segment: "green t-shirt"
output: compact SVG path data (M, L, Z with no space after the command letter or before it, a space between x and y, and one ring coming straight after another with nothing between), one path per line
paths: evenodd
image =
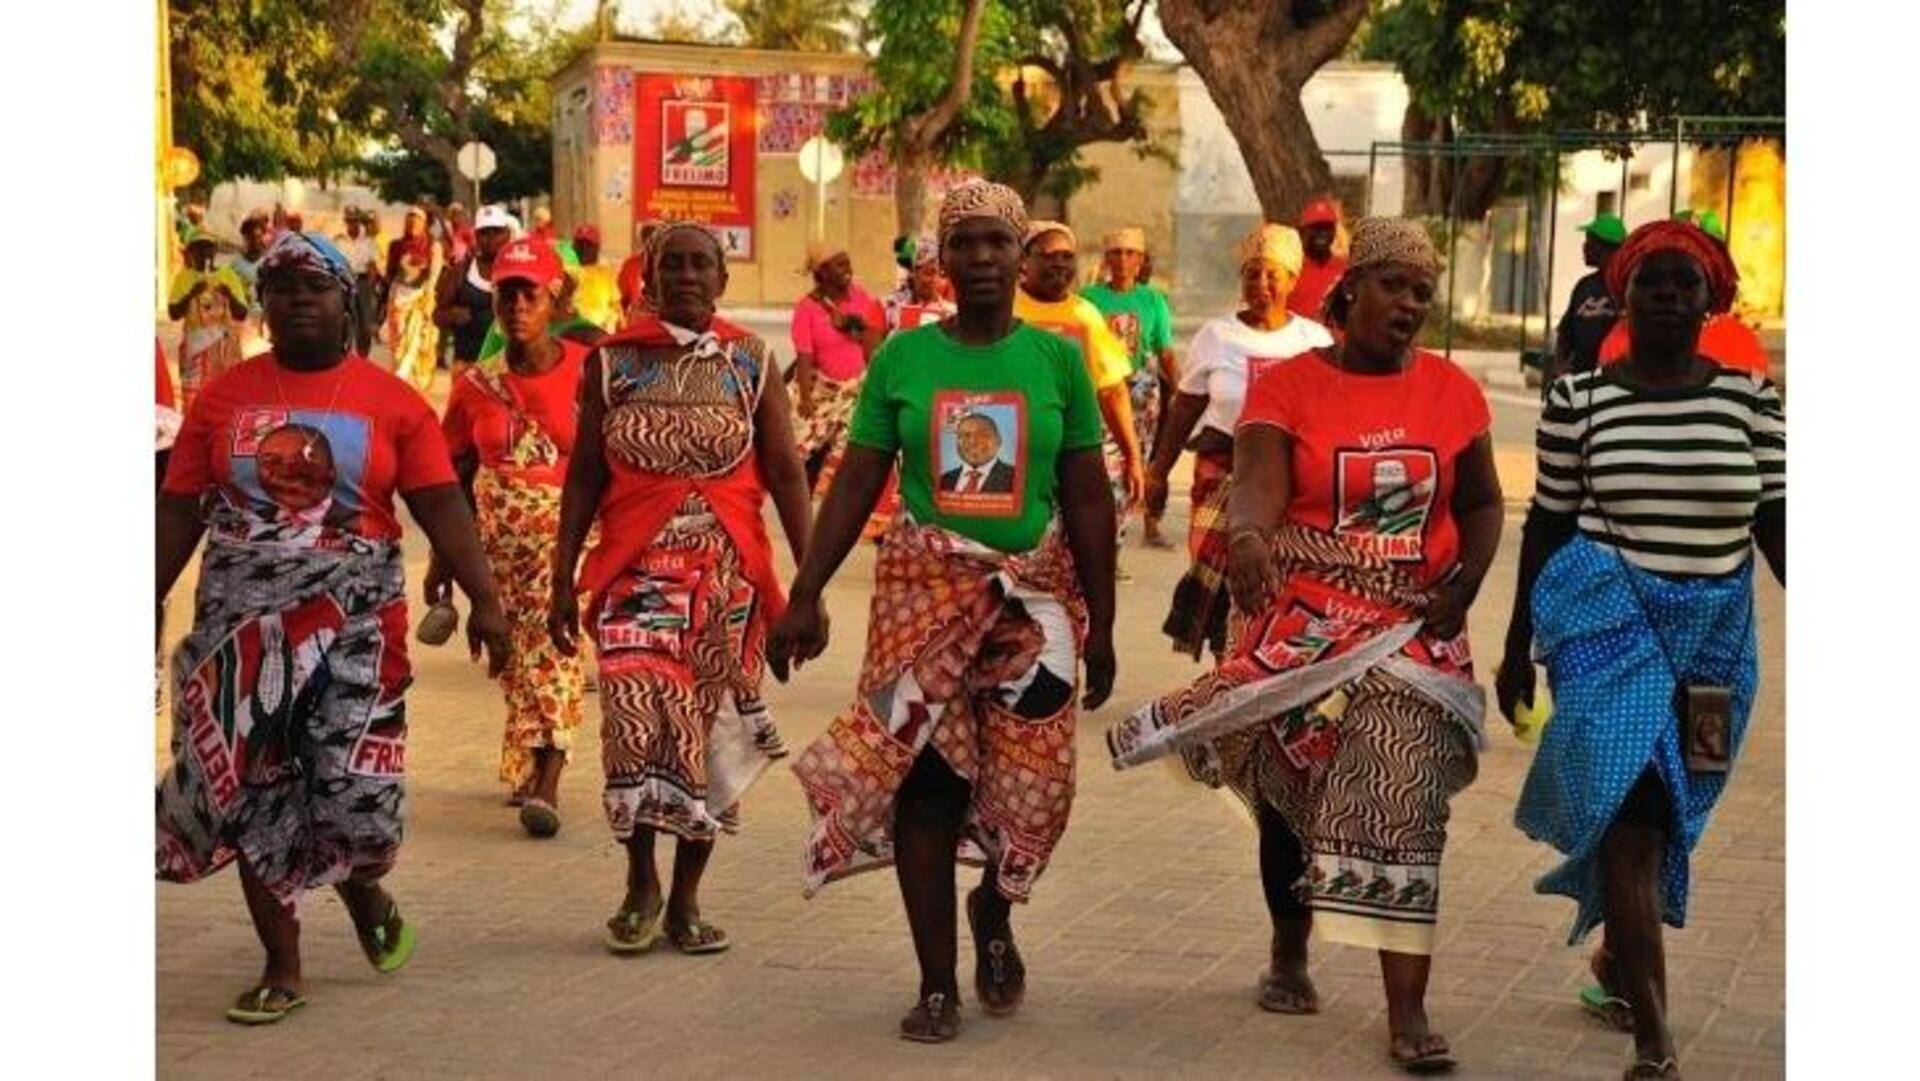
M1154 364L1161 351L1171 347L1173 340L1170 309L1166 296L1157 289L1139 283L1125 293L1117 292L1103 282L1084 287L1079 293L1098 308L1114 332L1129 347L1133 372L1137 373L1147 366Z
M870 361L847 435L851 444L898 454L901 495L916 522L938 525L1004 552L1025 552L1039 544L1056 512L1057 464L1063 452L1099 448L1103 426L1090 379L1072 342L1022 323L993 346L970 346L955 341L936 323L890 336Z

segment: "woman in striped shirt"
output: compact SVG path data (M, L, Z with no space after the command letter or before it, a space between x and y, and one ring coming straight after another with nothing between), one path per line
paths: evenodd
M1526 527L1516 601L1496 687L1506 717L1535 695L1534 657L1546 665L1556 707L1522 793L1515 821L1529 836L1552 844L1567 860L1536 883L1538 892L1568 895L1579 903L1570 945L1604 923L1604 942L1591 961L1599 986L1582 991L1584 1004L1635 1035L1636 1057L1628 1079L1678 1077L1666 1012L1662 923L1684 927L1689 854L1701 835L1741 742L1757 682L1750 550L1757 545L1778 580L1785 582L1785 425L1779 396L1770 382L1720 368L1696 352L1706 317L1730 307L1738 277L1725 251L1691 224L1656 221L1630 235L1607 269L1608 287L1624 304L1633 337L1632 354L1618 365L1562 378L1552 386L1538 428L1539 482Z

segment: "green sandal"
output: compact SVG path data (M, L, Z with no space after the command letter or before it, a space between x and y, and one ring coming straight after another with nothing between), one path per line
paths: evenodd
M241 994L225 1014L227 1020L239 1024L253 1026L276 1023L306 1004L306 1000L295 991L285 988L261 985Z
M390 904L387 916L370 930L355 929L363 952L377 972L389 974L401 968L410 960L416 946L416 936L411 923L401 918L396 901ZM397 921L399 925L397 930L388 929Z

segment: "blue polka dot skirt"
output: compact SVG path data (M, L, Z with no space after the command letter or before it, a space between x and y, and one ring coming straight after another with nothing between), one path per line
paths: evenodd
M1730 749L1736 758L1745 733L1757 681L1757 651L1753 617L1752 561L1724 578L1666 578L1633 566L1612 548L1577 535L1549 560L1538 579L1532 596L1536 655L1546 666L1554 706L1519 800L1515 822L1529 837L1552 845L1567 859L1537 881L1536 892L1569 896L1579 905L1568 941L1577 945L1603 918L1598 861L1600 842L1635 782L1651 767L1669 795L1674 822L1660 874L1664 921L1673 927L1684 927L1689 884L1689 857L1728 778L1724 774L1691 773L1684 767L1674 703L1676 679L1733 688Z

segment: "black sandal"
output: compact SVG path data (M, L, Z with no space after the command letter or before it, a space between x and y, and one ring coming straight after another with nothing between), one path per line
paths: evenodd
M1013 941L1010 924L1003 924L1000 935L989 937L983 935L978 911L983 887L978 887L967 895L967 913L976 948L976 993L983 1011L990 1016L1006 1017L1017 1011L1024 997L1025 970L1023 961Z
M924 996L900 1021L900 1037L914 1042L931 1043L949 1042L957 1036L960 1028L960 1015L957 1001L943 992L934 992Z
M1457 1064L1444 1037L1436 1033L1429 1032L1421 1035L1390 1034L1389 1050L1390 1058L1404 1072L1417 1075L1450 1072ZM1430 1044L1425 1049L1421 1050L1421 1044Z
M1646 1058L1637 1059L1623 1074L1623 1081L1680 1081L1681 1076L1678 1070L1677 1061L1671 1056L1658 1061Z

